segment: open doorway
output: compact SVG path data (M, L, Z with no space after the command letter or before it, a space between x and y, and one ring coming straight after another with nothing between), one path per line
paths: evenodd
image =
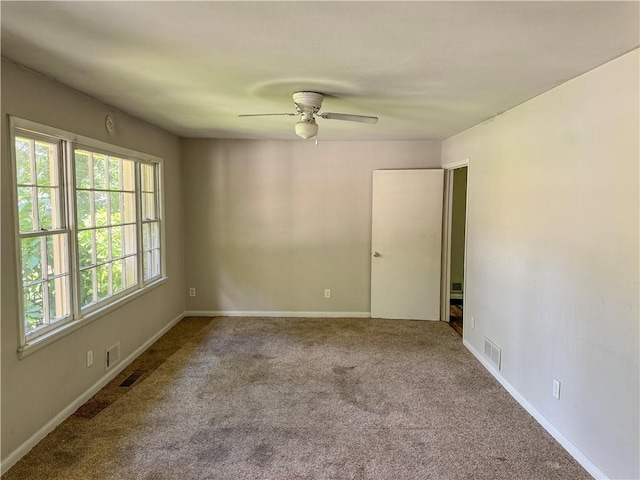
M464 320L465 274L467 190L468 168L468 161L446 168L445 183L444 247L443 306L441 317L443 321L447 321L456 332L463 336Z

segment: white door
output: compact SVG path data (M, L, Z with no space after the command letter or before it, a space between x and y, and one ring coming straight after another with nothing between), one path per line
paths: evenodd
M373 175L371 290L371 317L378 318L440 320L441 260L443 189L444 177L442 169L428 170L376 170Z

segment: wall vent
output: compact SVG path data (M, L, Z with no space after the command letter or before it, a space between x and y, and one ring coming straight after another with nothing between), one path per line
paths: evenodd
M501 364L501 350L491 341L485 337L484 354L496 368L498 370L500 370Z
M118 342L106 350L106 370L108 370L114 365L119 362L120 358L120 343Z

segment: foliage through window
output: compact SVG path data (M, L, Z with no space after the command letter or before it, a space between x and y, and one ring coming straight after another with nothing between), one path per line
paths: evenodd
M135 165L133 161L77 148L74 152L76 185L76 206L78 253L80 280L80 306L83 308L98 304L104 300L137 285L136 213L135 208Z
M17 200L22 280L23 314L25 331L29 333L36 330L47 331L70 316L69 265L67 250L69 232L66 227L65 211L61 191L60 144L33 136L29 138L16 136L15 143Z
M21 277L22 344L110 305L162 277L162 222L160 204L160 162L73 143L62 134L51 136L15 127L13 133L18 235Z

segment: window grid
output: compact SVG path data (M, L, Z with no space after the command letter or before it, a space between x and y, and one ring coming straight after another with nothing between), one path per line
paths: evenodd
M21 272L21 308L23 312L23 328L25 339L46 333L71 319L68 250L68 232L66 225L64 204L61 189L64 184L61 163L61 141L21 132L15 138L14 153L16 157L16 189L17 193L19 253ZM26 189L29 195L24 195Z
M89 223L79 217L84 210L78 206L81 195L76 195L78 228L77 232L79 257L82 259L84 252L80 240L85 233L90 232L91 257L89 263L85 262L79 265L81 308L88 310L97 306L105 301L137 286L137 273L132 266L136 263L137 253L135 233L136 227L135 163L130 160L77 147L74 151L76 167L76 192L86 192L89 209ZM85 179L81 178L79 158L86 158L87 175ZM105 253L98 258L98 251L105 244ZM98 169L104 175L98 182ZM97 204L103 205L103 211L96 208ZM90 274L90 285L85 281ZM117 247L119 254L113 252ZM118 212L114 219L114 210ZM104 219L99 218L104 212ZM95 167L101 164L100 168Z
M141 195L143 200L142 205L143 269L143 278L145 282L152 280L161 274L161 270L160 253L161 249L160 238L160 221L158 209L159 205L157 193L158 191L158 176L156 164L143 164L140 165L141 171Z
M61 327L73 320L82 320L96 311L108 308L129 294L143 289L163 277L162 258L159 177L160 164L146 154L119 154L87 146L94 143L92 139L81 140L85 145L75 144L70 140L75 135L44 126L40 129L30 122L10 117L16 206L18 212L16 226L17 265L20 273L20 350L28 347L32 340L57 334ZM91 284L90 301L82 303L83 281ZM76 157L77 152L86 155L84 166ZM144 200L147 204L144 219L142 213ZM115 147L121 153L129 150ZM144 181L141 177L143 172L148 176Z

